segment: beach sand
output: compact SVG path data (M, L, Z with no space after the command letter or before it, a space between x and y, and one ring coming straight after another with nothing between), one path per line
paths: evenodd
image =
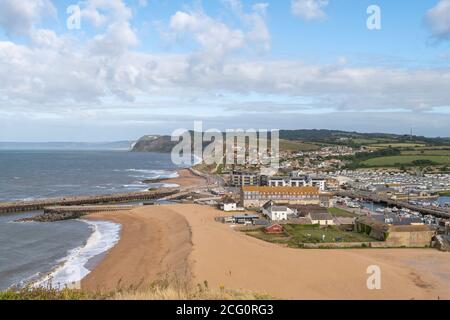
M119 281L137 286L143 282L150 283L162 275L174 272L178 279L185 278L194 284L208 281L210 287L220 287L265 293L277 298L290 299L439 299L450 299L450 255L433 249L382 249L304 250L287 248L259 240L233 230L229 226L215 222L213 217L224 214L210 206L184 205L148 206L128 212L91 215L90 219L106 219L123 224L121 240L107 255L105 259L82 282L83 287L89 289L107 288L114 289ZM365 272L371 264L381 267L381 290L368 290L366 283L369 275Z
M188 257L192 248L190 228L185 219L180 215L162 206L155 210L149 210L150 206L135 209L131 211L96 213L85 217L85 219L113 221L122 225L120 242L108 252L106 256L95 269L82 280L81 285L84 290L108 292L120 289L139 289L144 288L157 280L163 279L169 274L171 278L186 279L191 278L188 261Z
M204 178L197 176L194 175L190 170L186 169L181 169L177 171L179 177L175 178L165 179L160 181L160 183L175 184L179 185L181 187L191 187L198 186L206 184L206 182Z

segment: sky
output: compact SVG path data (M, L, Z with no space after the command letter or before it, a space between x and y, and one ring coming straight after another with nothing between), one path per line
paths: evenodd
M178 128L193 129L194 121L203 121L203 129L335 129L365 132L413 133L428 136L450 136L450 0L254 0L20 0L0 0L0 141L99 141L134 140L145 134L169 134Z

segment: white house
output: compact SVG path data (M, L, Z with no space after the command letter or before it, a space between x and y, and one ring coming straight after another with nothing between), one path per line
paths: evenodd
M236 211L238 210L237 205L237 203L232 199L228 197L224 199L222 205L221 203L221 208L222 210L227 212Z
M262 211L270 220L275 221L279 221L288 220L288 216L296 213L295 212L295 211L285 206L275 206L271 204L267 206L263 206Z

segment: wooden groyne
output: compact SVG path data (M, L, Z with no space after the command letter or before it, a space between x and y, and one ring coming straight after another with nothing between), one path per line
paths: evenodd
M42 210L47 207L68 206L98 205L116 203L124 203L136 201L154 200L170 196L176 194L180 191L178 188L164 188L161 189L143 192L137 192L105 195L87 196L67 197L30 201L23 201L11 203L0 203L0 214L11 213L24 212Z

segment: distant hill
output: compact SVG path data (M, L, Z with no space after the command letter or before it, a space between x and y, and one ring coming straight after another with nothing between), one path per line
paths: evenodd
M415 142L421 142L427 144L450 144L450 138L432 138L421 136L415 136L384 133L363 133L334 130L316 129L310 130L303 129L299 130L280 130L280 139L291 140L318 141L323 142L327 141L335 142L349 140L371 140L390 141L398 143L414 141Z
M418 136L403 135L383 133L365 133L351 132L336 130L315 129L313 130L302 129L300 130L280 130L281 147L288 145L287 141L301 141L309 143L325 144L337 144L357 146L361 145L384 144L415 143L429 145L441 145L450 146L450 138L433 138ZM151 135L140 138L131 150L135 152L170 152L177 142L171 142L171 137L167 135Z
M133 152L153 152L170 153L173 148L177 143L171 141L171 136L163 135L165 136L153 135L148 135L139 139L134 145L132 149Z
M93 143L85 142L0 142L0 150L124 150L124 151L133 149L134 141L118 141L116 142L97 142Z

